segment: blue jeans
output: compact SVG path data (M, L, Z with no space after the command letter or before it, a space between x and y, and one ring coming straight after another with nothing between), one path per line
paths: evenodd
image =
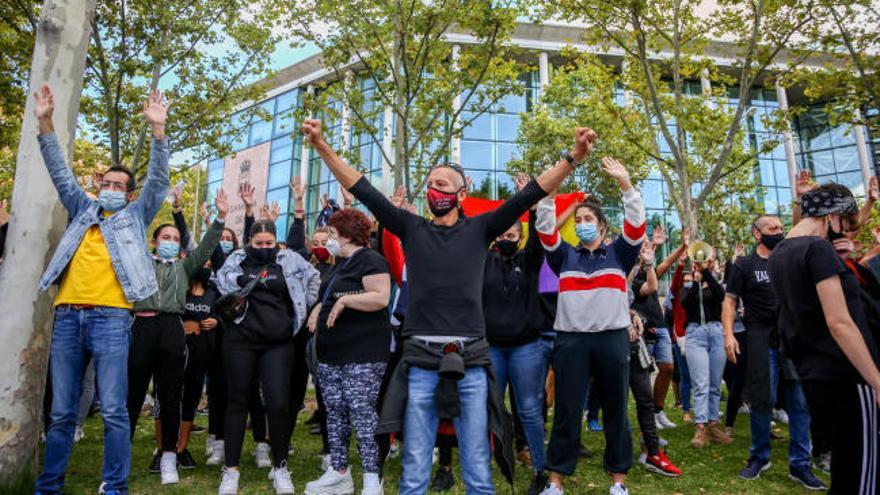
M682 405L683 412L690 412L691 406L691 383L688 365L686 359L681 353L678 341L672 344L672 352L679 366L679 375L680 379L679 388L680 398Z
M724 349L722 328L720 322L713 321L702 325L692 323L688 325L686 336L686 357L693 389L694 423L701 424L718 420L720 416L720 399L721 395L720 386L725 365L727 359Z
M536 471L543 471L545 462L544 445L544 427L542 415L542 403L544 384L540 379L543 375L542 367L544 363L542 342L537 340L530 343L513 347L490 347L492 366L503 398L509 382L512 389L517 408L529 448L533 466Z
M807 467L811 466L810 416L806 400L799 381L783 381L783 392L785 396L786 407L789 417L789 430L790 438L788 455L789 465L793 467ZM750 457L758 459L763 463L770 460L771 450L771 414L753 408L749 414L751 441Z
M44 468L36 483L37 493L54 494L61 492L68 460L72 449L79 402L86 365L86 355L90 354L95 367L98 395L101 401L101 413L104 423L104 461L102 474L106 490L126 494L131 454L129 419L126 406L127 396L127 367L130 337L131 318L128 309L101 307L88 310L78 310L67 307L61 307L56 310L50 354L53 397L49 427L46 437Z
M672 341L670 335L669 330L665 328L655 328L655 334L657 338L656 343L650 344L647 345L648 351L655 359L658 364L672 364L673 360Z
M399 495L424 495L427 491L431 473L432 454L436 439L439 421L434 398L434 390L439 380L438 372L413 366L408 369L408 394L404 421L403 470L399 484ZM494 487L491 469L488 424L488 379L485 368L479 367L466 368L465 377L457 383L461 406L461 415L453 420L459 445L461 471L466 488L466 494L494 494Z
M775 409L776 407L778 389L780 360L779 350L771 347L769 350L769 358L771 394L770 399L771 408Z

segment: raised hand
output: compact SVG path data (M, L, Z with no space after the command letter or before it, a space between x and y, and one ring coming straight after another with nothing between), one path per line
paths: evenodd
M246 182L239 185L239 196L246 208L246 213L251 213L254 205L254 197L255 187Z
M655 260L655 251L652 245L648 244L644 244L640 254L641 259L641 263L646 266L653 265Z
M657 225L659 226L654 227L652 241L652 243L655 248L661 246L666 242L667 238L667 234L666 229L661 225Z
M269 217L272 222L275 222L281 213L281 209L279 204L277 201L273 201L269 210Z
M522 191L530 181L530 177L526 174L522 173L518 173L513 177L516 187L517 191Z
M602 158L602 166L604 172L616 180L620 183L621 190L626 191L632 187L629 174L623 164L615 159L607 156Z
M685 248L685 252L689 246L690 244L690 228L685 226L682 230L682 244ZM685 256L688 253L684 252Z
M215 206L217 210L218 214L218 218L220 221L224 221L229 208L229 204L227 195L222 187L218 191L215 200Z
M34 92L35 106L35 114L38 119L51 119L53 115L55 104L54 96L48 84L45 84Z
M203 221L203 223L208 224L210 219L210 213L207 204L203 202L200 209L200 214Z
M401 209L404 205L406 195L406 191L403 186L399 186L393 195L391 196L390 201L394 206Z
M322 132L322 125L320 121L316 119L306 119L301 126L301 132L304 136L307 142L313 147L323 143Z
M801 170L798 174L796 179L796 183L795 190L797 197L799 197L813 189L815 187L811 180L811 172L808 170Z
M745 253L745 247L743 243L739 243L735 246L734 253L734 258L739 257L744 255Z
M297 175L292 179L290 183L290 187L294 194L294 197L297 202L302 201L305 195L305 188L302 183L302 178Z
M171 104L171 100L166 100L160 90L156 89L150 93L148 99L144 102L143 109L143 113L146 121L152 128L154 137L159 139L164 138L164 128L167 118L167 113Z
M343 199L343 208L350 208L353 203L353 196L350 192L340 185L339 190L340 190L340 194Z
M327 209L330 204L330 199L328 193L323 193L320 199L321 203L321 209L323 210Z
M575 129L575 144L574 149L570 154L576 161L581 162L591 153L594 145L598 138L597 133L591 129L586 127L580 127Z
M183 192L181 188L175 187L171 189L170 194L172 198L172 208L175 213L179 212L181 209L181 200Z

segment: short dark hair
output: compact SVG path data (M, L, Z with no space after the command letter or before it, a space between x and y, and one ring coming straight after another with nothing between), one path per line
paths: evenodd
M763 219L768 218L780 218L776 215L774 214L770 214L764 213L766 214L761 214L757 215L752 223L752 228L759 230L761 229L758 226L759 222Z
M369 245L371 229L371 223L364 213L358 210L350 208L336 212L328 221L327 225L336 229L339 235L351 240L355 244L362 247Z
M176 230L176 225L169 223L163 223L158 226L154 231L152 236L152 240L157 240L162 230L168 227L175 228Z
M126 185L127 189L127 192L133 192L136 188L136 181L134 173L127 167L120 165L114 165L104 172L104 174L112 172L118 172L126 174L128 176L128 180Z
M466 175L462 166L456 163L447 162L434 165L429 172L439 168L447 168L453 170L461 176L463 183L462 187L467 188L468 181Z
M250 233L250 237L252 240L254 236L259 233L268 233L277 238L277 232L275 224L271 221L267 219L260 219L255 221L251 228Z

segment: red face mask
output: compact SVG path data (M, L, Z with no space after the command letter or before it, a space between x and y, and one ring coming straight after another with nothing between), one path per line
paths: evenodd
M443 217L458 206L457 191L453 193L447 193L431 187L427 192L427 198L430 211L436 217Z
M320 246L312 248L312 254L314 254L317 259L321 262L325 262L330 256L330 254L326 247Z

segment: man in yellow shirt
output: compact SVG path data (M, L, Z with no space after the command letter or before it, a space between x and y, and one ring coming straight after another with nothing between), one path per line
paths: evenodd
M41 290L61 282L55 301L56 311L50 355L50 368L53 396L49 428L46 435L44 468L36 483L36 494L59 494L63 488L64 474L73 444L79 398L84 373L89 360L93 360L105 430L104 461L100 493L123 495L128 493L127 483L131 453L127 407L127 365L130 339L131 309L134 302L145 299L157 291L158 287L146 243L145 230L155 216L169 189L169 152L164 130L168 106L160 92L154 91L144 106L144 118L151 127L153 138L147 179L138 198L134 194L136 183L133 173L123 166L113 166L103 175L98 199L90 198L80 187L67 164L54 132L52 120L54 99L48 85L35 92L35 108L40 130L38 137L44 161L62 203L72 218L41 280Z

